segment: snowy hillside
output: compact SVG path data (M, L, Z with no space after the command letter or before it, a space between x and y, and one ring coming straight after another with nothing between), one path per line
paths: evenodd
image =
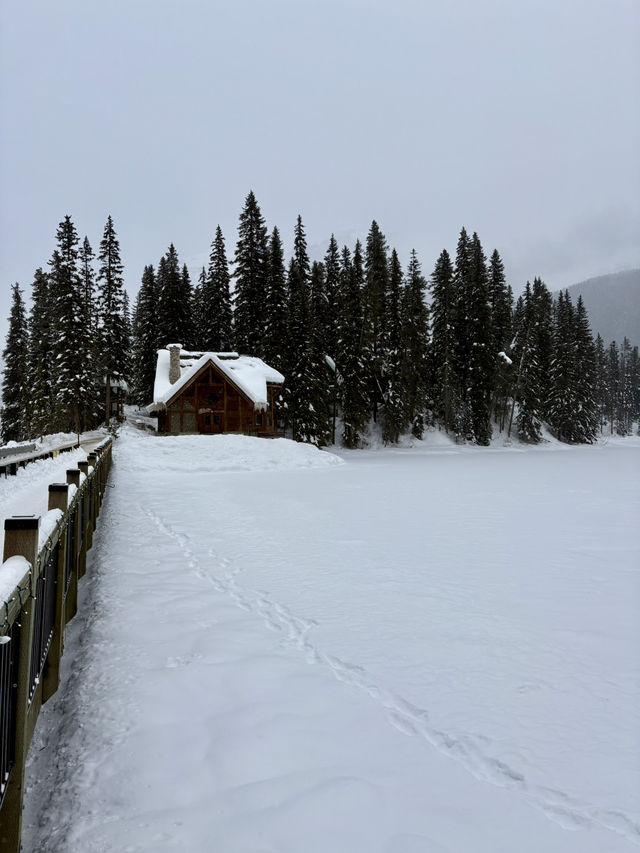
M582 295L588 313L593 334L599 333L606 343L615 340L620 344L626 335L634 346L640 343L640 269L635 269L609 275L592 278L574 285L568 288L573 301L577 301L578 296Z
M90 559L79 616L71 623L61 691L44 707L31 752L24 834L26 850L150 853L277 851L281 853L483 853L616 853L640 844L637 710L640 705L638 590L640 563L640 438L618 439L592 447L488 448L457 447L444 440L403 449L325 453L304 445L236 436L158 438L125 428L116 445L114 468Z

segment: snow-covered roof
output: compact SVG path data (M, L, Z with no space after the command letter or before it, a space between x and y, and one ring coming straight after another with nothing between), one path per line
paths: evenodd
M256 409L263 409L268 407L267 383L283 384L284 376L259 358L241 355L234 352L198 352L180 351L180 376L174 384L169 381L170 365L170 350L167 348L158 350L154 390L154 399L149 411L162 410L172 398L191 381L209 361L240 390L254 405Z

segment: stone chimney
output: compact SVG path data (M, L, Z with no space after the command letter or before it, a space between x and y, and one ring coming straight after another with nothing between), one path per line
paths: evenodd
M168 347L170 355L169 374L169 380L170 384L175 384L180 378L181 373L180 370L180 360L181 344L169 344Z

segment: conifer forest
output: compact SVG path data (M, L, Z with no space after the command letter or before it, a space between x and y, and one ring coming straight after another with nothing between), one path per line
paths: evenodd
M387 445L408 433L420 439L427 428L443 429L460 441L486 446L497 433L532 443L541 441L545 427L562 442L591 444L600 434L629 434L640 417L640 364L637 344L594 339L581 297L574 305L567 291L553 295L541 278L533 278L516 299L498 251L485 252L478 235L461 229L453 253L444 248L429 272L415 253L401 260L374 220L364 242L341 247L332 235L323 260L310 260L302 217L293 225L293 255L286 260L280 228L268 228L255 195L250 191L240 214L235 252L231 258L220 227L214 231L208 263L193 282L173 243L157 262L145 266L132 311L129 306L117 232L109 215L96 255L87 237L81 240L71 217L66 215L56 231L56 248L47 264L34 270L29 307L21 286L13 284L8 336L3 352L2 440L20 441L53 432L84 431L106 421L111 387L128 387L130 402L144 408L152 399L157 349L176 342L192 351L230 351L261 357L286 376L278 414L292 438L323 446L338 443L350 449L364 445L373 422Z

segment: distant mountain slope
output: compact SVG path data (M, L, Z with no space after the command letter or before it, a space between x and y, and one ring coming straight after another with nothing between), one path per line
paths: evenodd
M640 268L592 278L568 287L574 305L581 293L585 304L593 333L599 332L606 344L615 339L619 344L626 335L633 345L640 344Z

